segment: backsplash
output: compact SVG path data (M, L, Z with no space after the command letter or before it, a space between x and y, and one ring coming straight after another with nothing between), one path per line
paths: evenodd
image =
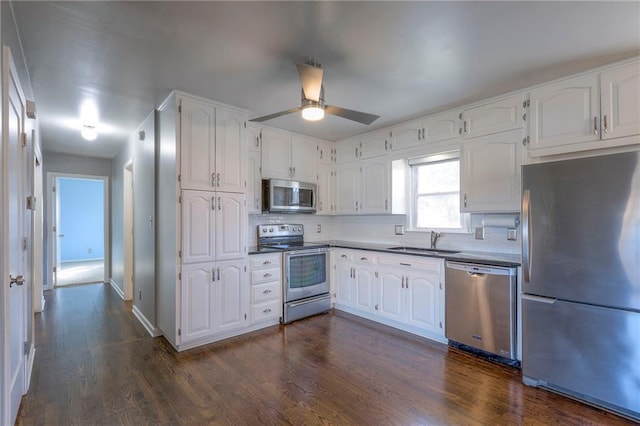
M429 247L430 243L430 233L406 231L404 235L395 235L395 225L405 225L405 215L324 216L318 215L288 214L283 215L271 214L249 215L249 245L257 244L256 228L258 224L279 223L291 223L302 224L305 229L305 240L310 241L341 240L362 242L385 243L392 245L403 245ZM442 233L437 244L437 248L509 254L520 254L521 234L521 225L517 225L517 241L507 241L507 227L484 227L484 240L476 240L474 234ZM484 214L471 214L471 230L483 226Z

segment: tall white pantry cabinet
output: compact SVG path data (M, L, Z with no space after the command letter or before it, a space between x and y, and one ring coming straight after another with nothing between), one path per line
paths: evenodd
M246 111L241 110L180 92L174 91L158 109L157 182L157 273L158 281L157 304L157 324L169 342L179 351L245 332L249 322L249 278L247 249L246 245L248 222L245 194L246 188Z

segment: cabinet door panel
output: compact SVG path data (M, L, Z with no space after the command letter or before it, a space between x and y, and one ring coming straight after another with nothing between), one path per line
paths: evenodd
M352 291L353 284L352 269L352 263L348 262L340 262L336 264L337 290L336 299L336 303L349 306L354 305L354 295Z
M360 140L360 144L361 152L360 157L364 159L378 156L385 155L389 149L390 141L390 132L387 130L371 133L363 136Z
M216 164L217 184L216 191L237 192L245 193L246 188L246 138L244 125L246 117L241 113L229 111L218 108L216 111Z
M360 165L357 163L352 163L336 167L336 173L335 194L336 214L356 214L359 210L359 201L358 197L359 193L360 171Z
M246 219L244 201L244 194L226 193L216 193L216 197L215 201L217 210L216 217L216 236L215 240L216 248L216 260L238 259L244 257L245 251L245 247Z
M180 169L181 179L181 187L185 189L212 190L212 178L215 168L215 109L207 104L186 98L181 98L182 111L180 117L180 129L181 165Z
M385 157L377 159L369 160L361 163L361 195L361 200L360 213L365 214L387 213L389 210L390 180L389 171L390 167L389 160Z
M516 212L520 210L520 142L522 138L522 130L515 131L464 141L461 158L461 211L466 212Z
M317 194L318 198L317 205L317 215L329 215L333 214L333 194L334 190L333 185L334 184L333 167L331 164L323 163L319 163L318 166Z
M600 115L599 94L599 82L596 75L577 78L531 91L530 103L530 150L534 152L543 149L589 141L598 140L600 130L599 119Z
M380 291L379 302L379 313L383 316L394 320L401 321L403 320L403 314L404 310L403 305L403 271L398 271L381 269L380 272L379 287Z
M215 282L216 292L216 297L215 308L218 315L218 331L225 331L242 327L247 321L248 291L248 283L247 274L242 263L228 262L222 262L217 264L220 279Z
M357 308L372 312L374 309L375 271L371 268L361 267L357 267L356 272L355 288L356 292L355 305L356 303Z
M336 156L336 163L341 164L352 162L359 159L360 149L360 142L358 138L344 140L336 144L335 148Z
M463 130L465 138L481 136L517 129L521 129L523 125L522 115L524 110L523 103L528 98L524 95L518 95L494 102L464 111L463 116Z
M247 185L246 194L248 213L251 214L256 214L261 213L261 183L260 164L261 160L260 151L253 150L248 151L247 160Z
M182 247L183 263L187 264L192 263L212 262L215 258L215 247L216 243L215 234L215 212L213 209L215 206L215 198L213 192L205 191L190 191L186 190L182 192Z
M181 272L181 297L182 301L181 310L181 344L211 335L214 331L215 324L214 317L214 310L212 304L214 295L212 284L213 264L199 264L195 265L183 265Z
M291 147L291 165L293 173L292 179L298 181L312 183L316 182L316 167L317 145L314 141L298 136L293 136Z
M423 124L424 124L424 143L432 143L456 138L460 137L459 113L455 112L449 112L426 118Z
M431 331L441 332L442 331L439 325L440 319L439 307L440 305L438 298L439 292L439 275L435 274L419 273L408 272L407 295L408 295L407 310L407 323Z
M602 119L603 139L608 139L640 134L640 63L635 63L603 73L601 77L602 97Z
M392 129L393 138L392 149L394 150L398 150L415 146L422 142L422 120L410 121Z
M291 179L291 135L271 129L264 128L262 131L262 178Z

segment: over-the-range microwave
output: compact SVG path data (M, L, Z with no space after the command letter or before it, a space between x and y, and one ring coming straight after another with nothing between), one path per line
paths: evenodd
M262 211L265 213L316 213L316 195L317 185L313 183L309 183L277 179L262 179Z

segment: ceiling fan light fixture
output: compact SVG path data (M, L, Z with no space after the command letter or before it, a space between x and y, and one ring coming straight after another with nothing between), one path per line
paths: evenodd
M318 121L324 118L325 113L324 109L318 105L308 105L303 107L301 112L302 118L308 121Z
M97 137L97 131L95 126L84 124L82 127L81 131L81 135L85 140L92 141L96 139Z

